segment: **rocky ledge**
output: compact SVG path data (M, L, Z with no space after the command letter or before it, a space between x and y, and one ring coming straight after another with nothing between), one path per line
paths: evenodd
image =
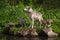
M40 33L36 32L36 28L29 28L22 30L16 31L18 32L10 31L10 29L11 28L7 27L3 30L4 35L5 34L15 35L16 37L16 35L22 37L35 37L39 36L44 37L55 37L60 36L60 33L56 34L58 33L53 32L51 27L44 27L42 30L41 28L39 32Z
M39 36L48 37L57 37L59 35L57 33L53 32L51 27L47 27L43 28L39 33Z

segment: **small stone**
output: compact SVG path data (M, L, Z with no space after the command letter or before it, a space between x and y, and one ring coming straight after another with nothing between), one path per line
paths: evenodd
M46 25L47 23L45 19L44 21L43 19L42 24Z
M49 24L53 23L53 20L49 19L45 21L47 21L47 24Z

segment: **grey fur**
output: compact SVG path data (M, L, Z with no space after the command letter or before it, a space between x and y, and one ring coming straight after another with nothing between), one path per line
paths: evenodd
M42 14L33 10L33 9L27 6L27 7L23 9L27 12L28 12L28 14L31 20L31 25L33 29L34 26L34 20L37 19L41 22L43 19Z

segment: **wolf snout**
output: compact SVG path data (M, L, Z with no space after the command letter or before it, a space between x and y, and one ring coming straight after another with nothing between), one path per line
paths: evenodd
M24 9L25 12L27 9Z

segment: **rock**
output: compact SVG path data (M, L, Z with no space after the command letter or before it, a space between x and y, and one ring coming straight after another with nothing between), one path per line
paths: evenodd
M48 37L54 37L58 36L58 34L54 32L50 31L49 33L48 31Z
M15 25L17 28L22 27L22 25L18 23L15 24Z
M27 36L29 32L29 30L22 30L17 32L19 33L19 34L23 36Z
M30 30L29 28L29 34L31 37L35 37L38 36L38 33L37 33L35 28L31 28Z
M40 36L50 37L54 37L58 36L58 34L54 32L53 32L51 27L46 27L42 29L39 33Z
M14 26L16 24L12 22L9 22L7 25L7 27L11 27L10 28Z
M42 30L39 30L41 31L37 34L41 37L48 37L48 35Z
M19 34L24 36L25 37L34 37L38 36L38 32L37 34L36 29L28 28L30 29L18 31Z

